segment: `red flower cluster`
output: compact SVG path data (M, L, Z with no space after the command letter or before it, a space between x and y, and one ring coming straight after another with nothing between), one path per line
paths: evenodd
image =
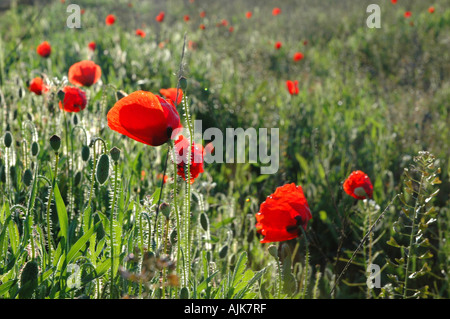
M289 93L292 95L298 95L299 91L298 85L298 81L296 79L295 81L287 80L286 83L287 88Z
M188 163L189 145L189 140L182 135L181 134L175 142L174 147L176 156L177 170L177 174L185 180L187 179L186 168ZM203 165L204 149L202 145L192 142L191 147L191 159L189 164L190 180L191 185L199 175L200 173L204 172Z
M36 51L40 56L46 58L50 56L51 52L51 45L46 41L43 42L37 46Z
M108 125L111 129L142 143L153 146L158 146L164 144L171 138L172 132L178 128L181 128L180 117L175 107L172 103L150 92L144 91L136 91L121 99L110 109L107 115Z
M67 112L74 112L76 113L84 110L87 104L86 93L79 88L75 87L66 86L63 90L64 94L65 93L63 101L59 103L59 108Z
M260 205L260 209L256 216L257 222L255 226L258 233L265 237L259 242L263 243L285 241L298 237L301 233L300 227L306 230L307 224L312 217L307 201L304 195L302 187L291 183L277 188L275 192L271 195Z
M44 82L43 79L39 77L36 77L30 81L29 90L37 95L42 95L42 94L47 92L48 91L48 87L47 86Z
M136 35L142 37L143 39L146 35L145 31L144 31L141 29L137 29L135 33Z
M75 85L80 86L84 86L88 87L93 85L100 79L101 75L101 70L100 66L89 60L84 60L74 64L69 68L68 75L69 82Z
M361 171L358 170L351 173L344 183L343 186L345 192L356 199L363 199L372 198L373 192L373 186L368 175Z

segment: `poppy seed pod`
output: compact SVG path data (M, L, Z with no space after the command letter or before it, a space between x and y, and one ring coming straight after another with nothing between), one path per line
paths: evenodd
M219 257L223 259L224 258L227 256L228 250L228 245L225 245L220 249L219 253Z
M81 151L82 160L85 162L87 162L89 160L90 156L90 150L89 146L85 145L83 145Z
M186 78L182 76L183 77L180 77L179 81L180 87L183 91L186 90L187 86L187 80Z
M11 146L12 142L12 134L8 131L7 131L4 136L4 144L6 148L9 148Z
M32 176L33 178L32 173L30 169L26 169L23 175L22 182L23 180L23 182L27 187L31 185L32 178Z
M201 213L200 216L200 223L203 229L203 230L207 231L209 228L209 221L207 215L205 213Z
M110 163L109 156L106 154L102 154L99 159L97 163L96 172L96 176L97 182L101 185L102 185L108 180L109 176Z
M61 145L61 138L59 136L55 135L53 135L50 139L50 145L55 152L59 152L58 151Z
M159 208L162 214L168 219L170 215L170 210L171 212L170 205L168 203L164 202L162 203L161 203Z
M117 147L113 147L110 151L111 158L112 158L114 162L117 162L118 161L120 157L120 153L121 151Z
M36 157L39 153L39 145L35 140L31 145L31 152L32 156Z
M28 262L23 269L20 279L20 286L22 287L19 291L19 299L27 299L31 298L33 293L37 286L38 282L38 273L39 271L37 262L33 260Z

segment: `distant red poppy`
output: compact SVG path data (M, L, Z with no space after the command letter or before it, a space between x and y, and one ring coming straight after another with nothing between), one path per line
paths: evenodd
M353 171L345 181L343 185L344 191L349 195L355 198L360 200L368 198L372 198L373 192L373 186L368 175L358 169L357 171Z
M158 173L160 174L157 174L157 179L162 180L163 180L163 184L167 183L169 179L169 176L165 175L162 174L162 173Z
M187 165L189 164L190 168L189 170L190 174L190 183L192 184L196 178L198 178L200 173L204 172L203 163L204 151L203 146L192 142L191 149L191 159L189 163L188 163L189 145L189 140L182 135L181 134L175 142L174 146L177 168L177 174L182 177L186 181L186 169Z
M47 92L48 90L48 86L44 83L43 79L39 77L36 77L30 81L29 90L37 95L42 95L42 94Z
M203 30L205 29L205 25L204 24L200 24L199 28Z
M281 13L281 9L277 7L275 7L274 9L273 7L272 14L274 16L279 15Z
M43 42L37 46L36 52L41 56L45 58L49 57L51 53L51 45L46 41Z
M432 6L428 8L428 12L432 14L433 13L435 12L435 8Z
M391 0L392 4L396 4L397 2L397 0Z
M114 24L116 19L115 15L111 14L107 15L107 16L105 20L106 25L112 25Z
M287 88L289 93L292 95L298 95L299 91L298 85L298 81L296 79L295 81L287 80L286 83Z
M66 86L63 90L64 94L65 93L63 101L59 101L59 108L67 112L73 112L77 113L85 109L87 102L86 96L85 92L78 88L74 87Z
M163 89L165 88L161 89L160 90L160 94L166 98L166 99L170 99L174 104L176 100L176 103L177 105L181 103L183 96L183 91L180 89L178 89L178 96L177 93L177 88L171 88Z
M205 11L201 11L199 15L200 15L201 18L204 18L206 16L206 12Z
M259 242L263 243L286 241L298 237L301 233L300 226L306 231L307 223L312 217L311 212L301 186L296 186L293 182L277 188L275 192L266 199L260 206L259 212L255 215L257 222L255 226L258 233L265 237Z
M101 75L101 67L94 62L90 60L83 60L72 65L69 69L68 74L68 78L69 82L77 86L84 86L88 87L93 85L100 79Z
M161 11L156 17L156 21L159 22L163 22L165 16L165 12Z
M88 48L93 51L95 51L96 47L96 43L93 41L88 44Z
M246 18L249 19L252 17L252 13L253 12L249 11L247 12L246 13Z
M135 33L137 34L135 35L142 37L143 39L146 35L145 31L144 31L141 29L137 29Z
M223 19L220 24L223 26L226 26L224 27L228 26L229 23L228 22L226 19Z
M83 14L85 14L85 9L81 9L80 13Z
M303 46L304 44L306 46L308 43L307 39L306 41L305 39L303 42Z
M412 12L411 11L407 11L404 13L404 17L406 18L410 18L412 16Z
M277 49L277 50L281 48L282 47L282 43L279 41L278 40L275 44L275 49Z
M145 91L136 91L119 100L115 104L109 111L107 115L108 126L115 131L142 143L153 146L158 146L167 142L171 137L173 131L181 127L180 117L175 107L171 101L167 101L155 94Z
M189 15L185 15L184 17L184 21L186 21L186 22L190 20L190 16Z
M294 62L295 61L299 61L303 59L304 57L304 55L300 52L296 52L293 57Z
M229 27L229 31L231 34L234 30L234 27L232 26Z

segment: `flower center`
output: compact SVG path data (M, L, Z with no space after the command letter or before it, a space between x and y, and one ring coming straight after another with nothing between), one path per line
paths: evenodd
M355 195L360 197L367 196L367 194L363 187L358 187L354 189L354 193Z

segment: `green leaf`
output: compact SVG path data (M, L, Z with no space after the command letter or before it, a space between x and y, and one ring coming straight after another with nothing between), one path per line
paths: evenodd
M1 285L0 286L0 296L2 296L11 289L11 287L15 285L18 281L17 279L13 279L6 282Z
M78 251L82 249L93 234L96 229L100 223L99 221L97 224L90 228L88 232L83 235L71 248L67 255L67 264L71 263L72 260Z
M55 183L54 187L54 191L55 201L57 212L60 228L60 233L59 235L64 238L65 238L67 246L68 248L69 246L68 229L68 217L65 204L60 193L57 183Z
M397 243L393 237L391 237L389 241L387 243L388 245L399 248L402 247L402 246Z
M244 271L246 267L247 260L248 260L247 254L245 251L240 254L234 270L231 282L231 284L233 287L237 285L242 278Z

